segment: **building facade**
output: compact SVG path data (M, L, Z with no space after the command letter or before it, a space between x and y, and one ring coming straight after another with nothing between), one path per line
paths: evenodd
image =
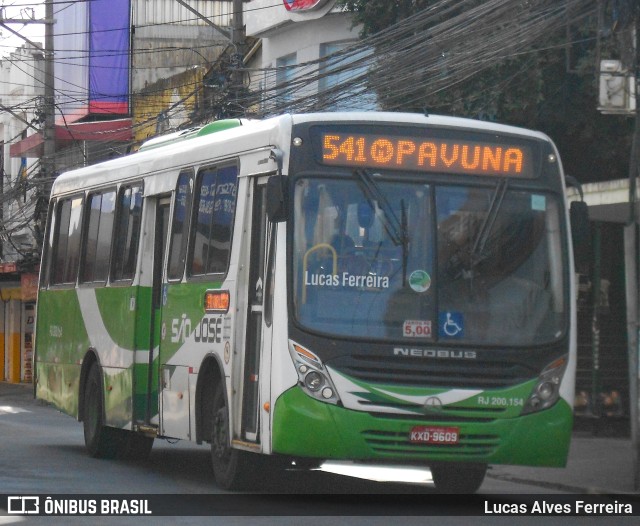
M232 2L190 1L200 17L173 0L96 0L70 4L56 13L54 28L55 124L55 172L59 173L126 154L146 138L189 122L198 104L204 74L229 41L215 26L229 27ZM2 221L0 234L0 381L31 382L32 337L43 221L46 214L49 183L40 177L40 159L43 155L42 104L44 93L44 55L41 49L26 44L0 63L3 85L0 112L0 137L2 141L0 202Z
M0 239L0 380L15 382L31 380L33 326L36 300L38 263L37 238L40 234L37 230L33 220L39 206L37 185L32 184L39 167L38 159L25 156L11 157L11 145L27 137L28 133L36 131L39 124L41 103L44 91L43 76L43 55L41 50L29 44L24 44L0 62L2 93L0 100L0 139L1 146L0 209L1 224Z
M356 83L348 88L344 87L344 80L366 76L368 50L358 50L358 28L354 27L351 14L335 7L335 0L310 2L290 1L286 0L279 4L266 0L254 0L247 3L245 11L246 35L259 39L260 45L245 61L249 72L251 91L261 94L261 98L251 110L260 115L278 114L287 111L352 111L377 109L376 97L366 90L366 86ZM363 65L354 68L355 63Z

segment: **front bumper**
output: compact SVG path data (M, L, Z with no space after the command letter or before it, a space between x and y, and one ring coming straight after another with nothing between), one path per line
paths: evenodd
M395 462L410 464L427 463L431 461L457 461L554 467L562 467L566 464L572 428L572 409L562 398L550 409L524 416L477 421L469 420L446 420L430 421L428 417L373 413L351 410L314 400L306 394L296 385L281 395L276 402L273 413L272 452L294 456L330 459ZM460 443L453 445L414 444L408 440L412 427L429 425L456 427L460 429Z

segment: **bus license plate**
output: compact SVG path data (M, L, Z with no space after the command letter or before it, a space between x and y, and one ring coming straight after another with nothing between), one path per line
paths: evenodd
M437 445L445 444L446 445L458 444L459 440L459 427L425 426L416 426L411 429L409 438L411 443L417 443Z

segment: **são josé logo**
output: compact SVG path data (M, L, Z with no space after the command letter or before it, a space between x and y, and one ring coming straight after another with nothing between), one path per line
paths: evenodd
M289 11L306 11L315 9L320 7L326 4L328 0L283 0L285 8Z

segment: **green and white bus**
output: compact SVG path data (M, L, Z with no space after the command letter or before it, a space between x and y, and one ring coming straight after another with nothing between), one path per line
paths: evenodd
M155 437L209 443L216 484L229 490L251 483L257 469L318 465L330 459L429 466L439 491L477 491L489 464L564 466L571 436L576 350L573 259L564 176L556 148L546 135L518 128L457 118L391 113L331 113L282 116L261 121L228 120L149 141L135 154L65 173L53 185L41 271L36 334L36 396L83 422L86 446L92 456L148 455Z

